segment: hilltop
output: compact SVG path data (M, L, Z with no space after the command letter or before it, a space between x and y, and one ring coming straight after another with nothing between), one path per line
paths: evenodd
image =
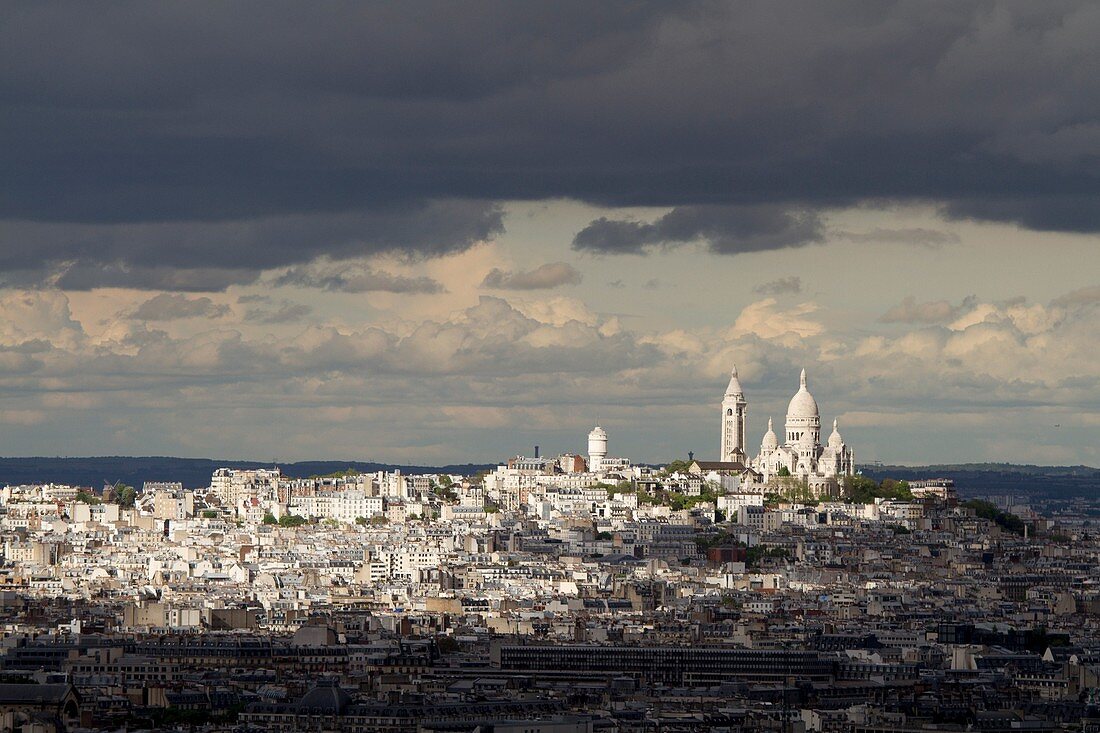
M149 457L110 456L106 457L26 457L0 458L0 484L58 483L99 488L105 482L119 481L140 488L145 481L179 481L187 488L208 487L212 472L218 468L226 467L242 469L269 468L276 464L265 462L153 456ZM468 475L493 466L474 464L434 466L419 466L360 461L304 461L277 464L287 476L304 477L329 474L351 468L363 472L399 470L408 473L452 473Z
M973 463L969 464L940 464L924 466L871 465L860 467L864 475L877 480L888 478L910 480L922 478L949 478L954 480L961 494L999 494L1014 493L1055 498L1078 496L1094 496L1100 489L1100 469L1087 466L1044 466L1001 463Z

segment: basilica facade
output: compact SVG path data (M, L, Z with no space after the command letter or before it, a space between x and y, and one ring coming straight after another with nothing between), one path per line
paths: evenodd
M775 431L770 417L757 457L749 461L745 441L748 403L734 366L722 405L721 462L741 463L752 468L765 483L775 476L788 475L801 478L816 492L836 484L839 478L855 474L854 451L844 441L839 432L838 421L834 419L831 433L824 445L821 441L821 419L817 402L808 389L806 370L802 369L799 388L789 402L782 441Z

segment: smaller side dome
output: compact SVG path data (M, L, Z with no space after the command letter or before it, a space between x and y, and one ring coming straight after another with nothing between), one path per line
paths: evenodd
M828 440L828 446L831 448L840 448L843 444L843 440L838 428L838 420L834 418L833 426L833 430Z
M778 439L776 434L773 429L772 417L768 419L768 429L763 437L761 445L762 451L768 451L773 450L778 447Z

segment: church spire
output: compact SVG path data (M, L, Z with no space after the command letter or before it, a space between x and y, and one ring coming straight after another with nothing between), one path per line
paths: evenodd
M805 389L807 388L807 377L805 368L803 368L801 372L800 379L800 388Z
M731 371L730 380L726 391L726 395L729 396L743 395L743 390L740 383L736 365L734 364Z

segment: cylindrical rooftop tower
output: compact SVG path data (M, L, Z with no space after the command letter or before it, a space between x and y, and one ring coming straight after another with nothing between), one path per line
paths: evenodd
M598 472L601 468L602 461L607 455L607 449L608 437L606 431L597 424L589 434L588 440L589 469L594 472Z

